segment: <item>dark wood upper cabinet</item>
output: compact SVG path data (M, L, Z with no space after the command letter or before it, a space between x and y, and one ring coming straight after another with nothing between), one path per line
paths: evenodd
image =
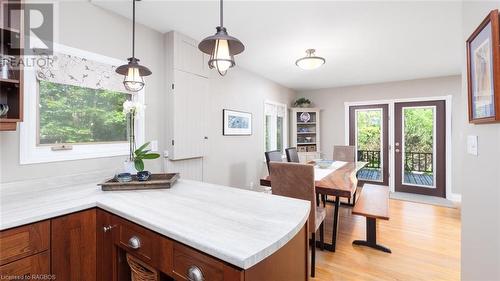
M52 220L51 229L51 272L56 276L56 280L65 281L81 281L96 280L96 208L89 210L56 218Z
M7 115L0 117L0 131L15 131L17 128L17 123L23 121L23 87L24 83L23 79L23 63L20 63L23 57L23 50L19 47L24 45L23 20L23 16L22 9L24 5L22 1L12 1L0 0L0 4L7 17L2 17L0 24L0 59L2 60L0 66L9 60L14 62L8 63L11 67L7 78L0 74L0 104L6 104L9 108Z

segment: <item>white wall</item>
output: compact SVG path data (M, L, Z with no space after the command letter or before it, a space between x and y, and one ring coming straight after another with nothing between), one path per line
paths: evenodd
M204 172L206 181L227 185L241 187L249 186L251 181L258 185L258 180L265 170L263 159L263 103L266 99L278 101L289 104L294 93L288 89L236 66L223 79L213 72L210 81L209 127L208 153L204 160ZM59 9L57 23L58 42L72 47L120 59L128 58L131 54L131 24L129 20L95 6L87 2L59 2ZM126 157L116 157L26 165L19 165L19 130L15 132L0 132L0 183L4 183L25 180L47 179L51 177L52 181L61 181L60 177L84 174L110 176L121 168ZM142 63L152 69L153 75L146 77L146 140L159 140L159 151L164 151L166 142L170 137L166 135L163 112L166 108L165 73L163 35L151 29L137 25L136 52ZM231 109L252 112L254 130L252 136L222 136L222 109ZM163 160L146 161L146 168L154 172L161 171L163 167Z
M61 2L58 3L58 12L55 16L58 23L56 33L56 42L64 45L124 60L131 56L131 22L128 20L83 1L73 2ZM0 183L23 180L93 173L101 171L108 171L112 173L122 166L126 156L74 161L57 162L45 164L19 165L19 129L15 132L0 132ZM147 106L146 117L146 140L153 140L158 139L163 135L158 132L162 121L156 118L162 109L161 102L164 90L162 77L163 71L162 57L163 53L162 38L161 34L143 26L137 25L136 56L153 71L153 75L146 78L147 87L145 101ZM162 166L161 159L146 163L148 169L155 171L161 170Z
M240 68L230 69L226 76L222 78L213 72L210 82L209 112L208 143L208 152L204 160L204 181L238 187L249 187L251 182L258 186L260 177L267 172L264 160L264 128L263 109L265 100L280 102L289 105L294 97L294 92L282 86ZM222 136L222 109L228 109L251 112L253 117L253 132L251 136Z
M424 79L375 84L358 86L343 87L301 92L297 93L297 97L308 97L315 105L321 109L321 150L324 158L331 158L333 154L333 145L345 144L345 102L354 102L410 98L440 96L452 95L453 110L452 125L453 137L456 137L459 131L455 129L458 124L453 121L462 114L461 110L454 110L459 108L461 92L461 76L452 76ZM453 193L460 193L460 185L453 185L452 188ZM452 145L452 153L457 153L459 148ZM451 166L453 167L457 166L455 162Z
M460 152L455 156L455 160L458 164L456 168L456 183L461 184L462 196L462 259L461 264L462 280L467 281L500 280L500 154L500 124L478 125L472 125L468 123L466 111L467 107L467 97L466 80L463 79L460 106L463 112L456 121L461 124L458 138L455 143L460 148ZM463 1L463 43L492 9L500 9L500 1ZM467 135L478 135L478 148L479 156L473 156L465 153ZM465 66L466 55L464 43L463 67L463 78L467 72Z

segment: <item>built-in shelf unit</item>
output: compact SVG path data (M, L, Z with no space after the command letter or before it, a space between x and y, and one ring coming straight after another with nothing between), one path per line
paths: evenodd
M316 108L291 108L291 115L290 113L292 127L291 142L292 146L297 147L299 158L301 162L306 162L311 160L320 158L320 109Z
M22 13L11 13L8 11L4 11L3 15L9 15L0 19L0 61L0 67L5 64L12 66L9 70L7 78L0 75L0 104L7 104L9 109L6 116L0 117L0 131L15 131L17 128L17 123L23 121L23 64L19 63L23 55L22 48L19 47L24 45L23 24L23 17ZM3 9L15 10L20 11L23 5L21 1L11 1L7 3L4 1L0 1ZM12 63L6 61L7 59L12 60Z

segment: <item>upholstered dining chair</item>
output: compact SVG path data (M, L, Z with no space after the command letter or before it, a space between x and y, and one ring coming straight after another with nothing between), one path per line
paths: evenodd
M269 162L272 193L276 195L290 197L298 199L307 200L311 202L311 209L308 221L308 230L311 235L313 245L311 255L311 277L315 276L316 233L319 229L320 239L320 247L322 251L324 248L324 229L323 222L326 216L325 208L317 206L316 202L314 172L314 167L311 165L295 163L291 163Z
M337 161L354 162L356 161L356 154L355 156L356 151L356 147L354 146L345 146L335 145L334 147L333 156L333 160Z
M274 162L282 162L282 155L281 151L277 150L273 151L269 151L265 152L266 161L267 169L268 167L268 172L270 172L269 163L269 162L273 161Z
M333 160L337 161L352 162L356 162L356 147L354 146L345 146L335 145L334 148L333 156ZM352 199L354 204L356 200L356 195L357 191L355 191L355 192ZM358 186L362 186L362 185L361 181L360 183L359 181ZM349 198L348 203L351 204L350 200Z
M296 147L291 147L286 149L285 150L288 163L289 162L299 163L300 162Z

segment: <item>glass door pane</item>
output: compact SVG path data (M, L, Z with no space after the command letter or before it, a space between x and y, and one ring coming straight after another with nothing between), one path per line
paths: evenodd
M401 168L402 172L403 184L406 185L420 186L428 188L435 188L435 167L436 163L435 158L436 144L435 140L436 128L436 106L422 106L420 107L402 107L402 113L403 117L402 120L403 124L402 129L402 164Z
M357 161L369 162L358 174L358 179L369 181L383 181L383 159L381 156L383 153L383 128L382 124L383 112L382 108L375 108L371 109L355 109L355 122L356 126L355 131L355 143L357 150Z

